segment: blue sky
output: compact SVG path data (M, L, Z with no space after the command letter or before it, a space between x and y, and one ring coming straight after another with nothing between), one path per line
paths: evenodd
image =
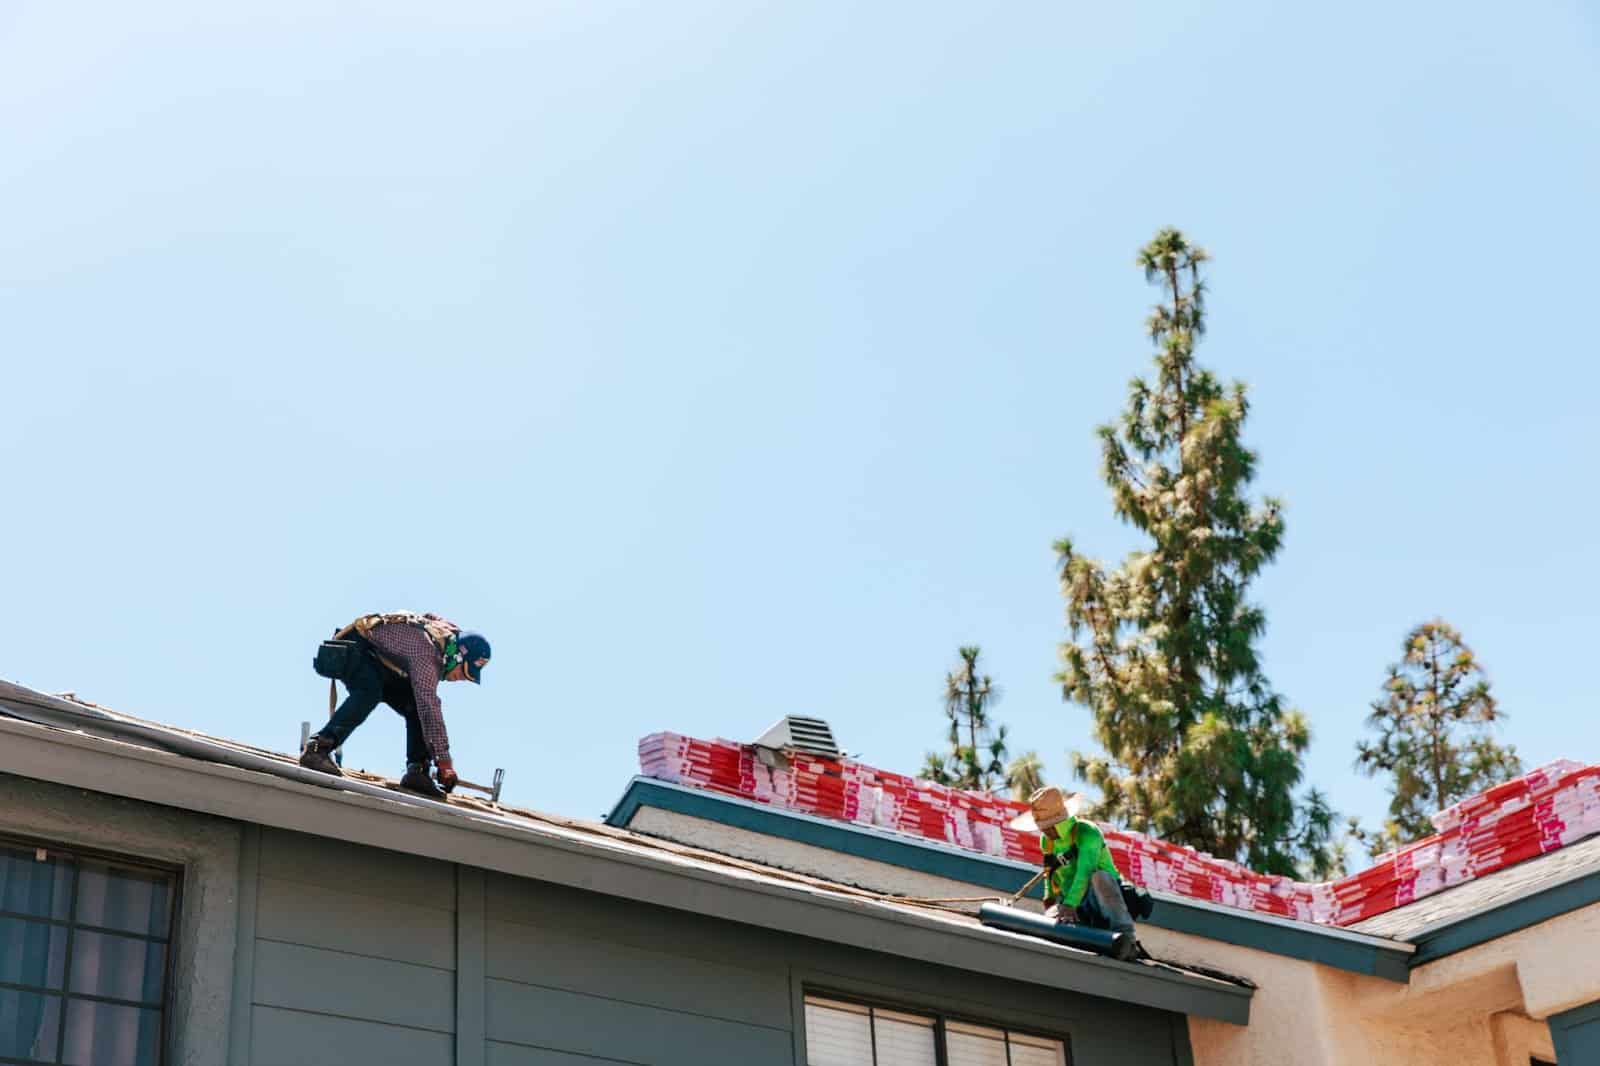
M1442 613L1485 661L1526 759L1600 758L1588 657L1598 598L1593 249L1600 245L1600 30L1592 7L1575 3L1279 5L662 4L104 5L12 3L0 5L0 444L8 460L0 676L287 751L327 698L308 662L317 640L358 613L397 606L436 610L490 636L497 652L483 687L443 690L459 769L474 778L506 766L510 800L579 816L602 813L634 773L636 738L657 729L748 740L785 712L825 716L847 748L878 765L911 772L941 736L941 683L960 643L981 643L1017 748L1037 748L1060 779L1067 749L1089 747L1088 717L1051 682L1063 616L1049 545L1062 534L1109 560L1136 543L1111 517L1092 429L1120 412L1127 378L1149 366L1136 250L1160 225L1179 224L1215 256L1206 365L1251 384L1260 489L1287 499L1288 540L1254 594L1268 611L1268 676L1314 724L1308 776L1345 811L1376 819L1384 794L1350 767L1365 710L1409 626ZM381 708L347 748L351 763L397 773L403 750L400 719Z

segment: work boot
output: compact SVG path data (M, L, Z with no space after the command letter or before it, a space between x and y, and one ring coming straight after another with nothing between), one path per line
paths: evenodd
M442 802L446 802L446 794L440 790L429 773L426 764L408 764L400 783L402 789Z
M337 748L333 742L319 735L313 735L308 741L298 761L302 767L335 776L343 776L341 769L330 755Z

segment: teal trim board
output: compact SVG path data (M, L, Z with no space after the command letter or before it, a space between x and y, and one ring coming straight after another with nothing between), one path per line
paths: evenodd
M627 828L640 807L650 807L996 890L1007 895L1015 892L1035 873L1035 867L1022 862L951 849L873 827L845 823L681 785L636 776L605 821L614 827ZM1407 983L1412 946L1395 941L1391 947L1379 939L1161 894L1148 924L1401 983Z
M1416 953L1410 965L1418 966L1600 902L1600 872L1593 872L1510 901L1448 925L1424 931L1415 936Z
M1548 1022L1558 1063L1563 1064L1600 1063L1600 1000L1549 1017Z

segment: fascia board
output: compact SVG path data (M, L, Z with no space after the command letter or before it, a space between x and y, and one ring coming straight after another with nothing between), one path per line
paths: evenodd
M1529 894L1490 905L1464 916L1455 917L1412 934L1418 949L1411 965L1420 966L1600 902L1600 872L1591 870L1576 874L1566 880L1540 888Z

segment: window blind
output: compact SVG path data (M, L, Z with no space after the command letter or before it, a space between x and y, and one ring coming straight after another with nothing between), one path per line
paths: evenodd
M947 1061L950 1066L1008 1066L1005 1031L955 1022L946 1022L946 1039Z
M1008 1033L1011 1066L1066 1066L1065 1050L1062 1041L1013 1033Z
M808 997L805 1004L806 1041L808 1066L873 1066L870 1009L857 1005Z
M939 1017L934 1014L913 1013L809 995L804 998L808 1066L939 1066ZM1061 1040L1010 1032L1001 1028L945 1019L943 1029L945 1066L1068 1066L1065 1043Z
M876 1058L876 1066L937 1066L935 1027L935 1018L876 1009L873 1013Z

